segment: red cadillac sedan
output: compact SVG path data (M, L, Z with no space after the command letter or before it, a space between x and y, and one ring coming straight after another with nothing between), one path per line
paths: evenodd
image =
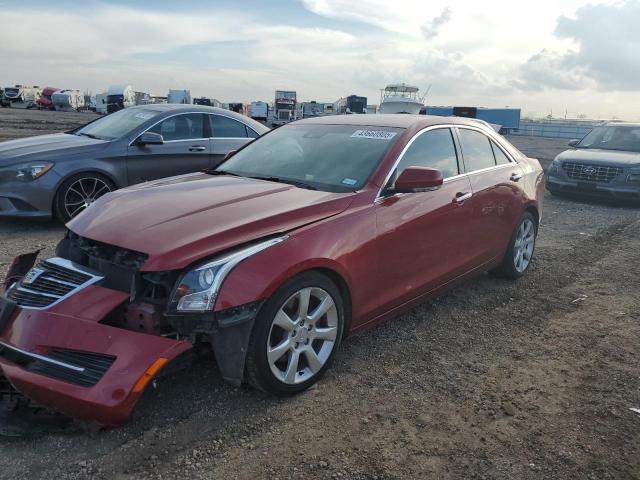
M200 346L213 350L222 377L236 386L244 382L280 396L300 392L317 382L330 364L344 336L365 329L469 277L488 271L515 280L530 268L542 210L543 172L538 161L525 156L483 122L469 119L403 115L347 115L302 120L274 130L232 154L216 169L137 185L107 194L70 222L53 258L37 260L37 252L17 257L7 275L0 306L0 368L15 388L35 401L72 416L110 426L122 424L151 380L170 364Z

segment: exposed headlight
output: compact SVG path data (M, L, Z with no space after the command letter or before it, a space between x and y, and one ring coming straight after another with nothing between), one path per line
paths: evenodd
M42 176L50 170L54 165L54 163L32 163L34 164L21 165L14 167L16 174L16 179L24 181L32 181Z
M288 238L284 236L267 240L228 254L191 270L184 274L177 282L173 292L169 308L178 312L202 312L212 310L222 283L230 271L239 263L249 257Z

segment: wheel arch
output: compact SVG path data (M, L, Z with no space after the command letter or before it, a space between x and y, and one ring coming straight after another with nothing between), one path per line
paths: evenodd
M540 216L539 211L536 205L532 204L530 204L525 208L524 212L528 212L532 214L535 220L536 226L536 228L539 228L540 220Z
M350 289L346 281L342 276L342 275L335 270L327 267L316 267L300 272L299 274L310 272L317 272L329 278L338 288L341 294L344 305L344 325L342 338L345 338L350 330L352 313L352 301Z
M96 173L101 175L105 177L114 185L115 189L121 188L112 173L98 168L92 167L93 168L84 169L68 173L59 179L54 192L53 196L51 198L51 209L52 215L55 215L56 209L56 203L60 190L65 182L74 176L81 174L90 173Z
M334 283L341 293L345 309L344 328L345 333L349 331L351 324L353 308L353 293L347 272L339 263L327 258L306 259L298 262L291 262L288 266L286 252L282 255L268 256L259 254L253 257L248 258L233 269L222 284L216 303L215 310L222 310L242 305L258 299L265 300L273 296L278 289L290 279L308 272L316 272L325 276ZM272 254L277 250L279 246L274 246Z

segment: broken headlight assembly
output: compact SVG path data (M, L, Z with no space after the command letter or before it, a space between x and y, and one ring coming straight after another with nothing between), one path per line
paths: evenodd
M284 236L263 241L241 249L233 251L221 257L195 267L182 275L177 282L172 294L168 309L178 313L201 312L212 311L222 283L231 270L239 263L245 259L288 238Z

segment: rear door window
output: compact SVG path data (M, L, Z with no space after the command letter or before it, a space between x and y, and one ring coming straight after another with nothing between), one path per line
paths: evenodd
M462 128L458 129L462 147L462 151L467 172L471 172L495 166L496 162L491 144L489 138L479 131Z
M498 165L508 164L512 162L509 158L497 144L493 141L491 141L491 146L492 146L497 166Z
M244 124L236 120L220 115L210 115L212 135L215 138L247 138L247 129Z

